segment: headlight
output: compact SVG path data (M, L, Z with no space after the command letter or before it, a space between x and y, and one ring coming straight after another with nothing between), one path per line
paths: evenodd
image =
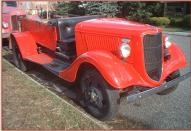
M3 22L2 24L3 28L8 28L8 24L9 25L7 22Z
M171 46L171 42L170 42L168 37L166 37L165 40L165 48L169 48Z
M131 49L129 45L130 40L128 39L122 39L122 43L123 42L120 47L120 51L121 55L123 58L127 58L130 54Z

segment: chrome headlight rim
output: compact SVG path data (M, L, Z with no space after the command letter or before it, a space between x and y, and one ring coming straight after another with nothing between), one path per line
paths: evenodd
M120 46L120 53L122 58L128 58L129 57L131 52L131 48L129 44L127 43L122 43Z
M172 44L169 39L169 37L166 37L165 40L165 44L164 45L166 49L170 47Z
M2 25L4 29L7 29L9 26L8 22L2 22Z

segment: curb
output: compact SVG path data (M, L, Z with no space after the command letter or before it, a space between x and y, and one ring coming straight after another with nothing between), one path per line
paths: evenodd
M164 32L165 34L172 35L183 36L187 37L191 36L191 33L189 32Z
M82 111L77 108L73 105L68 102L51 91L44 86L40 84L40 83L36 81L28 75L17 68L12 64L5 59L3 58L2 60L11 66L19 72L35 83L43 88L48 91L48 92L56 97L72 108L82 114L82 115L96 124L100 127L104 129L105 130L110 130L113 128L109 126L98 120L94 118Z

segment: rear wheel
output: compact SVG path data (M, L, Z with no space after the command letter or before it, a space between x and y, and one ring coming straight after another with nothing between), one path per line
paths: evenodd
M82 95L86 110L93 116L101 120L105 120L112 119L116 114L118 110L119 104L119 91L117 90L111 89L114 88L110 86L103 78L98 72L97 70L93 69L89 69L84 72L81 79L80 84Z
M178 70L176 71L171 74L166 78L166 82L168 82L179 77L180 77L180 71ZM157 93L159 95L166 95L176 90L179 84L179 83L174 86L161 92Z
M16 67L23 71L27 71L28 69L26 61L24 61L22 57L19 49L17 45L15 40L11 39L12 48L13 54L13 62Z

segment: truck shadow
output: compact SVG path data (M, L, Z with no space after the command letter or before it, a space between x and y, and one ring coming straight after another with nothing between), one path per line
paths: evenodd
M80 97L77 90L77 85L71 84L56 76L45 69L39 65L31 63L30 63L32 68L30 71L24 72L28 75L33 79L44 86L45 87L63 99L67 101L71 104L73 105L80 110L84 112L83 104L80 100L79 102L79 97ZM111 129L150 129L151 127L147 124L144 123L140 121L130 119L120 114L118 114L116 118L114 120L106 121L104 123L111 127L113 128ZM11 63L13 64L12 55L10 51L8 50L4 50L3 57L5 59Z

